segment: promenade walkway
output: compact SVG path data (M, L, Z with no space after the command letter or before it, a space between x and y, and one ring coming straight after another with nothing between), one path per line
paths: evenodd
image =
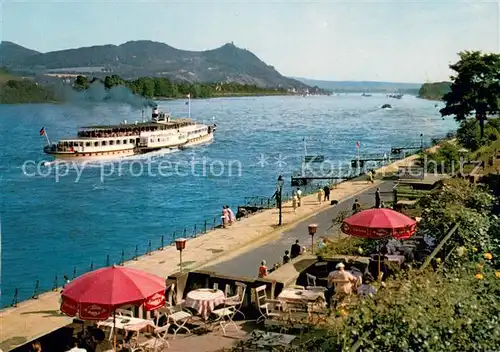
M308 225L313 223L319 225L314 239L316 243L320 236L327 235L331 232L332 220L345 211L351 213L352 205L356 197L364 209L374 206L375 202L375 191L378 186L381 191L382 201L388 201L392 199L392 189L394 186L394 181L387 181L380 184L369 185L361 194L342 197L337 197L337 191L333 190L333 199L343 199L340 203L334 206L330 206L313 216L296 224L293 228L287 230L280 233L278 237L267 243L255 246L253 249L238 250L234 252L231 258L226 257L222 260L216 260L204 268L204 270L217 272L224 275L253 277L257 276L257 271L261 261L265 259L269 268L276 263L281 262L285 250L290 250L291 245L298 239L300 245L310 248L311 244L311 239L308 233Z
M184 270L193 270L219 258L233 255L239 251L245 251L271 241L290 229L298 222L302 221L317 213L331 207L325 202L318 206L317 195L303 196L303 204L294 214L289 202L284 204L283 215L283 226L277 228L278 213L277 209L269 209L237 222L228 229L217 229L197 238L190 239L183 254ZM58 291L43 294L36 300L30 300L19 303L18 307L5 309L0 312L0 349L5 351L71 323L72 319L58 313L60 295ZM138 260L126 262L125 266L140 269L160 276L167 277L179 270L179 255L174 246L138 258ZM340 184L333 192L333 198L340 200L345 199L364 191L373 186L365 181L351 181ZM250 266L255 269L255 262Z

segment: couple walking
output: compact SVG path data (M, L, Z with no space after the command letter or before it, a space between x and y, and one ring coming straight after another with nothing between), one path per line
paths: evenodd
M222 227L225 228L228 226L232 225L233 222L236 221L236 218L233 212L229 207L230 206L225 205L222 209L222 214L221 218L222 222Z

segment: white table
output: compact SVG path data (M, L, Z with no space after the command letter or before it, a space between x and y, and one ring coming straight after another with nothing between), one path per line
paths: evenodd
M149 330L150 332L154 331L155 327L153 321L138 318L130 317L125 317L121 316L115 318L115 323L112 316L104 321L99 322L97 325L99 327L107 327L111 329L110 338L111 340L113 333L113 329L136 332L138 335L141 330Z
M321 298L324 300L325 298L324 293L322 292L312 290L292 289L283 289L276 299L292 303L310 302L314 302Z
M188 292L184 305L195 310L199 313L202 318L206 320L215 307L224 303L226 297L221 290L209 289L199 289Z

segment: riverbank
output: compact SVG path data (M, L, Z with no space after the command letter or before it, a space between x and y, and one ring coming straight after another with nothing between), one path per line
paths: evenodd
M220 262L235 255L271 241L301 222L331 207L325 202L318 204L316 194L303 197L303 205L294 213L289 202L284 203L283 222L282 227L277 227L278 209L265 210L250 217L242 219L229 228L225 229L217 229L199 237L193 238L188 240L186 249L183 253L183 270L194 270L214 262ZM20 302L17 307L3 309L0 313L2 328L0 332L0 349L8 350L71 323L72 319L58 313L60 289L55 291L42 294L38 298ZM173 245L162 250L156 251L125 263L126 267L132 267L165 277L173 274L179 270L178 259L178 253ZM340 201L358 194L375 185L363 180L341 182L333 191L334 198ZM395 168L414 163L415 155L405 159L397 161Z

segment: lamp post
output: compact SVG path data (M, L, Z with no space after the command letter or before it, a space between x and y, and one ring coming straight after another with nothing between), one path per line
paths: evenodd
M278 225L281 226L282 224L282 191L284 183L284 181L282 175L279 175L278 179L277 180L277 201L279 209L279 221Z
M421 132L420 137L420 147L422 153L423 151L423 135Z
M184 238L180 238L175 240L176 248L179 252L180 254L180 271L182 274L182 251L185 249L186 243L187 240Z
M318 225L316 224L311 224L309 225L308 226L308 230L309 234L311 237L311 250L314 255L314 236L317 230Z

